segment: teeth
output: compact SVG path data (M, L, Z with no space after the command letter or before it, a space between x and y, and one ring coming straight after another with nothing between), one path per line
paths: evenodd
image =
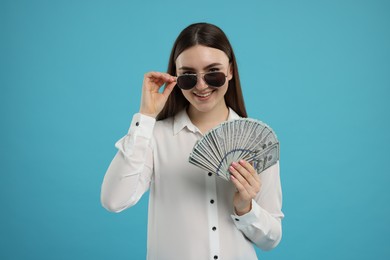
M193 93L196 95L200 97L206 97L210 96L212 92L208 92L208 93L201 94L197 93Z

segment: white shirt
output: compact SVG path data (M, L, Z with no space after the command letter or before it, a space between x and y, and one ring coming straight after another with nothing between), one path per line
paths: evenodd
M202 137L202 133L191 122L185 110L174 117L159 121L147 116L139 114L134 114L128 134L117 142L116 146L119 150L109 167L103 181L101 193L102 205L110 211L119 212L136 204L143 194L150 188L148 224L147 259L171 260L178 259L195 260L211 259L234 260L241 259L246 260L257 259L253 244L264 250L270 250L278 244L282 236L281 221L284 216L281 210L282 198L279 171L279 162L261 173L260 177L262 185L260 191L252 202L251 212L238 217L234 212L233 197L236 190L232 183L188 163L188 157L196 141ZM230 108L228 121L240 117Z

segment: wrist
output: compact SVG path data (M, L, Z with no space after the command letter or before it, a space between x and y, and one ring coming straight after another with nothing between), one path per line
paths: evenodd
M139 111L140 114L151 117L156 118L157 116L157 114L153 113L148 113L148 112L141 109Z
M251 211L252 207L251 202L251 200L248 204L242 207L235 207L235 211L238 216L242 216L242 215L246 214Z

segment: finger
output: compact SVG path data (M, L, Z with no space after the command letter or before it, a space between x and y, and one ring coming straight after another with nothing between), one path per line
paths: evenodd
M170 83L174 81L175 81L175 77L172 76L166 73L156 72L149 72L145 74L144 78L146 83L148 84L153 83L157 86L160 87L165 83Z
M161 73L160 72L156 72L152 71L154 72L149 72L144 75L144 78L150 80L154 80L161 77Z
M244 167L239 163L233 162L231 166L241 174L245 179L248 183L252 183L255 182L253 175Z
M252 164L244 160L240 160L239 163L239 164L249 172L253 178L251 178L249 182L250 182L251 188L251 192L254 192L254 197L260 190L261 186L261 182L260 178Z
M166 87L165 87L163 92L162 93L167 99L168 97L171 93L176 85L176 81L175 81L173 82L172 82L166 85Z
M246 169L253 177L253 178L255 181L260 182L259 176L258 175L252 164L244 160L240 160L239 163L242 167Z
M236 173L235 176L247 190L247 191L252 197L256 196L256 195L260 190L261 183L257 174L253 167L248 163L244 161L240 162L245 165L245 167L240 164L236 163L232 163L232 167L237 171L237 175Z
M248 196L251 198L255 198L255 197L258 193L260 190L261 184L260 182L256 182L253 178L252 181L247 181L239 172L235 170L231 170L232 174L230 175L235 178L242 186L245 190L245 193L243 193L243 196Z
M165 83L166 82L171 82L175 80L175 77L172 76L166 73L156 72L157 73L153 74L151 78L152 78L156 81L160 81Z
M251 183L246 180L246 179L235 167L231 166L230 165L229 170L235 178L245 189L248 194L250 194L253 189Z
M247 182L246 180L238 171L233 165L233 163L230 167L229 165L229 171L239 182L245 184L243 183Z
M159 82L161 77L160 73L156 72L149 72L144 75L144 80L143 84L144 88L150 91L157 92L160 87L162 84Z
M244 199L249 199L251 197L247 190L244 186L235 176L231 175L230 178L232 182L235 186L237 190L241 195Z
M176 77L172 76L171 75L167 73L163 73L159 72L159 78L161 78L164 82L168 83L172 82L176 80Z
M160 72L154 71L149 72L145 73L145 77L149 78L153 78L153 77L155 78L166 77L166 76L173 77L167 73Z

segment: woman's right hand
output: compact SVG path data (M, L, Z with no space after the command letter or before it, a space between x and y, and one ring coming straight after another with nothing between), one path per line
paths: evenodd
M176 84L176 78L166 73L156 72L147 72L144 76L142 91L141 104L139 113L156 118L163 108L168 98ZM162 93L159 92L159 89L165 84L166 84L164 89Z

